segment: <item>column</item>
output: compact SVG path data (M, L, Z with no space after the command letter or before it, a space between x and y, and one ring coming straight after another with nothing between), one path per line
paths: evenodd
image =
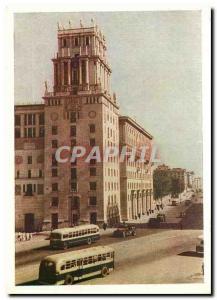
M71 85L71 62L69 59L68 64L68 85Z
M64 62L61 62L61 85L64 85Z
M82 62L83 61L79 60L79 85L82 85Z
M86 74L86 84L89 85L89 63L88 58L85 62L86 72L85 76Z

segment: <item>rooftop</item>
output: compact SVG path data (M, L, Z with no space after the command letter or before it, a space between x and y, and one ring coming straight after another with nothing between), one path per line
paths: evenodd
M137 129L139 131L150 139L153 139L153 136L149 133L135 121L131 118L128 116L120 116L119 118L119 122L127 122Z

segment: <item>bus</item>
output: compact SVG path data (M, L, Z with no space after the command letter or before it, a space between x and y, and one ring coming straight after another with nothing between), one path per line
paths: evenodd
M85 249L67 252L57 254L45 257L40 263L39 272L39 276L38 280L39 284L46 285L61 284L68 285L72 285L76 281L93 276L100 275L103 277L107 276L114 268L114 249L108 246L99 246L97 247L87 248Z
M89 245L93 242L94 242L100 238L99 229L98 225L94 225L88 224L89 225L84 225L76 226L71 228L67 228L57 229L52 231L50 237L50 247L54 249L54 248L61 249L66 249L74 245L83 244L81 243L86 243Z

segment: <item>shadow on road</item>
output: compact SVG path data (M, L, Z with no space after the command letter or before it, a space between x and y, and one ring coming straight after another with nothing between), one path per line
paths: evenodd
M198 253L195 251L188 251L180 253L177 255L182 256L198 257L203 257L203 253Z

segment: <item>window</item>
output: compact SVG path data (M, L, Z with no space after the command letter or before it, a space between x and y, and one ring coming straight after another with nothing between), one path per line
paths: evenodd
M40 113L39 116L39 125L44 125L45 121L44 123L44 113Z
M62 42L62 46L65 47L67 47L67 39L63 38Z
M20 126L21 124L21 116L19 115L15 115L15 126Z
M90 187L90 190L96 190L96 182L91 182L89 183Z
M58 191L58 183L52 183L52 191Z
M51 200L51 206L54 207L58 207L59 201L58 197L53 197Z
M56 154L52 154L52 166L57 166L57 161L55 155Z
M28 156L27 158L27 162L28 164L32 164L32 156Z
M64 62L64 85L67 85L68 83L68 63L66 62Z
M79 42L77 36L75 39L75 46L78 46Z
M78 209L79 207L79 197L75 196L73 198L72 196L71 208L74 209Z
M76 112L71 112L70 115L70 122L72 123L76 122Z
M31 170L28 170L28 178L31 178Z
M95 165L96 163L96 159L91 159L90 161L90 165Z
M96 168L90 168L90 176L96 176Z
M71 190L73 191L77 191L77 182L72 182L71 185Z
M58 131L58 130L57 126L52 126L52 135L57 135Z
M97 200L95 196L93 196L89 198L89 205L91 205L95 206L97 204Z
M24 124L27 125L35 125L35 114L25 114L24 117Z
M37 187L38 195L40 195L44 194L44 185L42 184L38 184Z
M32 184L27 184L26 194L24 195L29 196L33 196L33 189Z
M90 146L95 146L96 144L95 140L96 139L92 138L90 140Z
M91 124L89 125L90 133L95 133L95 124Z
M41 178L43 174L42 175L42 170L39 170L39 177Z
M70 129L70 135L73 137L77 136L76 135L76 126L71 126Z
M15 195L21 195L21 185L15 185Z
M21 132L20 128L15 128L15 138L20 138L21 136Z
M86 45L88 46L90 42L90 41L89 37L86 37Z
M44 127L39 127L39 137L44 137L44 133L45 133Z
M19 169L16 174L16 177L19 178L20 176L20 174Z
M76 179L77 177L77 169L76 168L72 168L71 171L71 179Z
M58 141L56 140L52 140L52 148L57 148L58 146Z
M58 175L58 169L56 168L52 168L52 177L57 177Z

